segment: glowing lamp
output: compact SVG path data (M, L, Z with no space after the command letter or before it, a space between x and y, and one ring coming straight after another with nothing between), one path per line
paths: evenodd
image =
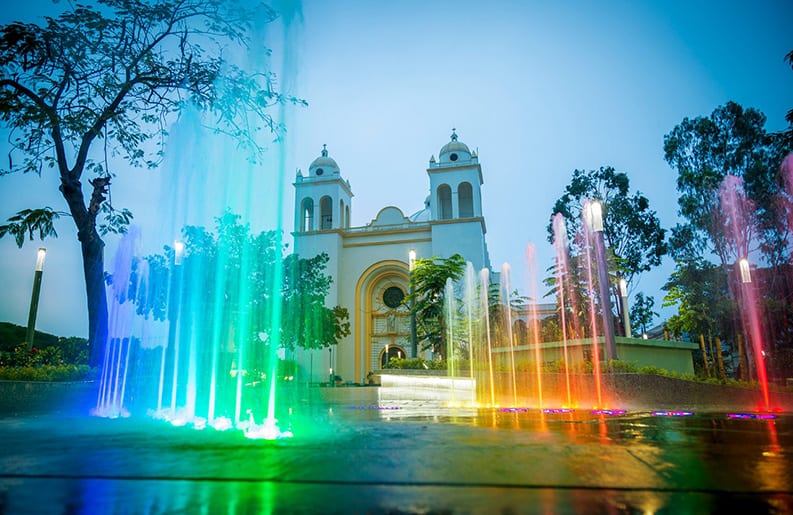
M620 295L623 297L627 297L627 283L625 279L620 279L619 284Z
M36 262L35 269L36 272L42 272L43 270L45 260L46 256L46 248L42 247L38 249Z
M415 266L416 254L415 250L411 249L409 251L409 270L411 271L413 270Z
M177 239L174 243L174 253L175 251L174 260L174 265L181 265L183 257L184 251L184 243Z
M598 232L602 232L603 228L602 207L599 201L592 201L589 206L590 214L590 220L593 231Z
M747 259L744 258L739 261L739 265L742 283L751 283L751 277L749 263Z

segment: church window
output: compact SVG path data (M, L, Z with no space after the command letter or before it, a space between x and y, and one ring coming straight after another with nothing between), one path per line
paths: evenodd
M350 207L348 206L346 206L345 211L345 223L346 223L345 227L350 227Z
M467 182L464 182L459 185L458 190L459 214L460 218L469 218L474 216L473 203L473 190L471 184Z
M451 189L449 185L444 184L439 186L437 191L439 212L439 219L452 219L452 208Z
M399 307L402 303L405 297L405 295L402 289L396 286L390 286L384 291L383 296L383 301L386 306L390 308L395 308Z
M450 154L450 159L452 162L457 161L458 157L458 155L457 153L454 153Z
M320 230L324 230L331 229L333 225L332 206L332 201L329 196L325 196L320 199Z
M344 202L341 198L339 201L340 225L341 228L344 228L346 223L345 212L345 206Z
M305 198L302 202L301 211L302 222L301 226L301 230L305 232L313 230L314 206L313 199L309 198Z

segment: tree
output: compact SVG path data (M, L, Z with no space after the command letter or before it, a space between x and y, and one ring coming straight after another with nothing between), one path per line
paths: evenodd
M635 276L660 264L662 256L666 253L665 233L655 212L649 208L649 200L639 192L631 195L628 175L617 171L612 167L602 167L597 170L574 170L570 184L566 186L564 194L556 201L551 214L551 220L557 212L563 214L567 239L571 242L570 253L571 270L575 268L577 257L584 254L582 239L575 236L582 232L582 207L585 199L600 201L603 211L603 234L609 254L610 269L615 273L615 279L623 278L632 285ZM614 305L617 309L617 317L621 317L620 298L616 279L611 289ZM552 222L548 227L549 241L554 241L554 230Z
M756 209L746 214L751 218L744 222L752 226L761 239L761 250L770 263L784 263L790 255L789 232L778 212L781 183L776 175L786 150L765 132L766 115L752 108L745 109L734 101L714 109L709 117L686 118L664 137L664 158L678 174L677 182L679 213L687 222L673 228L670 243L675 258L690 259L699 256L705 251L715 253L723 266L731 262L729 243L724 230L724 212L719 200L719 187L726 176L731 175L742 179L748 197Z
M284 265L284 284L282 289L283 307L283 324L281 342L283 347L291 350L297 347L308 349L320 349L335 345L343 338L350 334L349 314L346 308L338 306L331 308L325 307L325 300L330 288L331 278L324 273L329 257L323 253L310 259L301 258L294 254L287 256Z
M405 302L413 301L418 336L419 340L425 342L424 349L430 349L445 359L446 347L446 324L444 308L446 296L445 286L448 278L455 282L462 277L465 269L465 260L461 255L455 254L447 258L426 258L416 260L415 265L411 273L411 293Z
M787 129L779 134L779 138L782 145L786 146L788 148L793 148L793 108L791 108L786 114L785 118L789 125ZM793 70L793 49L785 56L785 60L791 67Z
M685 337L691 342L699 339L702 349L702 360L707 370L708 362L704 341L711 347L711 353L721 366L721 358L722 350L717 342L722 340L735 342L736 331L734 318L737 307L730 294L728 279L723 267L713 264L702 258L698 258L691 260L678 260L674 271L663 287L667 293L663 300L663 307L677 306L677 314L670 317L665 326L677 337Z
M639 334L646 334L648 326L650 326L658 313L653 311L655 301L653 297L646 297L641 291L635 295L633 304L630 309L630 315L631 325L634 329L632 332L636 333L640 329Z
M274 231L266 231L253 236L248 225L240 223L240 217L228 212L216 219L216 235L202 227L188 226L183 229L185 248L180 273L183 291L179 301L181 313L190 313L204 334L212 334L214 328L228 340L239 332L240 318L248 318L246 334L237 336L240 342L272 341L272 331L279 331L280 346L290 351L298 347L306 349L320 349L335 345L350 332L349 315L346 309L338 306L330 308L324 306L332 279L324 273L329 257L324 253L308 259L291 254L284 257L277 243L280 239ZM141 260L134 261L129 280L130 290L128 297L136 302L138 314L164 321L171 309L167 304L175 299L167 295L169 277L176 273L165 264L173 262L173 249L167 247L164 255L152 255L145 257L146 267L142 266ZM276 303L281 303L281 327L271 327L271 313ZM283 278L273 282L275 260L283 260ZM146 284L147 292L134 291L136 284ZM144 269L149 279L142 282L137 277ZM279 291L272 290L278 284Z
M169 121L188 104L212 114L216 118L215 128L231 135L255 155L261 148L254 137L261 126L273 131L281 129L266 112L269 105L292 100L274 91L272 74L248 73L223 58L229 47L246 47L254 19L274 20L276 13L263 5L254 12L224 0L97 0L95 7L79 4L40 25L15 22L0 28L0 119L10 131L11 152L5 173L58 173L60 190L77 229L81 249L88 308L91 365L98 365L100 348L107 335L107 310L104 285L104 234L124 231L133 214L108 202L112 178L118 173L110 158L118 157L131 167L157 166ZM19 212L2 231L15 234L34 229ZM37 227L49 228L57 212L50 209L37 209ZM41 235L54 234L46 229Z
M676 335L687 333L693 335L703 334L724 337L731 336L731 312L733 308L726 275L721 267L701 258L691 261L678 261L674 271L663 287L666 292L663 302L664 307L677 306L678 314L671 317L666 326Z

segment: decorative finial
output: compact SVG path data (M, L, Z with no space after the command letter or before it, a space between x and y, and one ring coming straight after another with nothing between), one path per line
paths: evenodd
M323 144L323 149L321 152L322 157L326 157L328 156L328 152L326 148L326 144Z
M458 137L456 133L456 129L454 128L451 130L453 131L451 136L451 140L453 141L457 141Z

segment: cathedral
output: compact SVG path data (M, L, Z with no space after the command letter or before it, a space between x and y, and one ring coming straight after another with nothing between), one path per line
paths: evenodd
M307 175L298 170L295 182L295 205L294 248L300 256L308 258L324 252L329 256L326 273L334 279L325 305L346 307L350 315L351 333L336 346L324 351L309 351L296 358L312 382L325 382L329 376L340 376L344 382L364 382L369 372L378 369L391 357L412 357L410 311L403 300L409 292L409 272L413 259L450 256L458 252L477 269L491 268L485 239L486 227L482 211L482 172L477 154L461 141L453 129L450 141L441 147L437 161L433 155L428 164L429 193L422 210L407 216L396 206L384 206L366 226L354 227L350 225L353 193L351 185L343 176L340 168L324 146L320 156L311 163Z

